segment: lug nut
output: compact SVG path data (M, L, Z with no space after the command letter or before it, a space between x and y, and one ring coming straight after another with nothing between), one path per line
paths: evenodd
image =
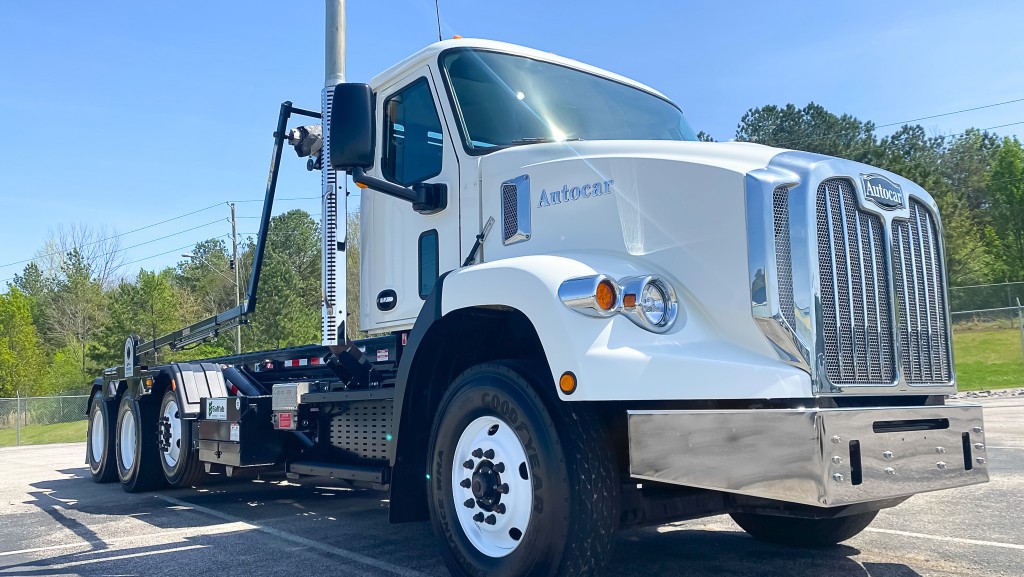
M485 458L489 460L494 458L495 454L494 450L492 449L487 449L483 454Z
M478 523L480 523L484 521L484 514L480 512L478 512L473 516L473 520Z
M891 451L884 451L883 453L883 457L888 460L892 459L894 455Z
M983 430L981 427L977 426L976 426L972 428L972 431L977 434L979 434L983 432Z
M464 468L469 469L473 469L475 465L474 461L471 459L463 463Z
M470 479L464 479L460 482L460 486L467 489L471 487L472 483Z
M835 482L843 482L844 478L843 474L839 473L835 473L832 477Z
M477 448L471 453L473 457L477 458L481 458L485 455L481 448Z
M943 447L940 446L935 448L935 450L937 454L944 454L946 451L947 450Z
M894 468L890 467L889 467L885 469L885 473L889 475L896 475L896 471Z
M975 458L977 463L982 465L986 463L986 459L982 457Z
M496 523L496 516L493 514L487 516L484 520L485 523L491 525L495 525Z
M508 494L509 492L509 488L508 484L504 483L499 487L497 488L500 494Z
M835 435L831 437L831 442L835 444L837 444L841 443L842 438L838 435Z
M946 469L947 466L945 462L941 461L940 461L936 463L937 468L940 469Z
M502 503L499 503L494 509L495 512L499 514L505 514L506 512L506 505Z
M498 463L492 468L498 473L504 473L505 471L505 467L504 463Z
M973 447L977 450L985 450L985 445L982 443L975 443Z
M464 503L465 508L471 508L469 509L475 508L475 500L473 499L467 499Z

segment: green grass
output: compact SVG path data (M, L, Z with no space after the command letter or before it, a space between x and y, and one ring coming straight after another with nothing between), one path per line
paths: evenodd
M954 349L958 390L982 390L1019 387L1024 387L1024 356L1022 356L1021 335L1018 329L1003 329L999 330L965 331L954 332Z
M73 442L81 442L86 440L87 422L86 420L76 422L47 425L30 425L21 427L21 445L30 445ZM17 432L15 428L0 430L0 447L13 446L17 445Z

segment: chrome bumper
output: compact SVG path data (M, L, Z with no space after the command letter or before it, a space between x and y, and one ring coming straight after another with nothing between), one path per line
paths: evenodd
M629 411L628 424L631 475L636 478L690 486L802 504L830 507L897 497L985 482L988 478L982 410L976 405L886 408L750 410L716 411Z

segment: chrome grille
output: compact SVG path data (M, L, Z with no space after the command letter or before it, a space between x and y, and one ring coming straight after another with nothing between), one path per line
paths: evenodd
M890 384L895 381L894 351L892 334L882 220L877 216L859 210L853 183L843 177L824 180L817 189L816 208L817 235L821 298L825 369L828 380L835 385L868 384Z
M510 239L517 233L519 228L518 217L518 187L514 184L506 183L501 186L502 198L503 230L503 242L507 242Z
M910 221L900 220L893 223L893 254L899 325L899 336L902 350L901 367L907 382L911 384L945 384L951 380L945 297L944 277L939 249L938 227L932 214L918 200L910 200Z
M794 301L789 212L788 204L789 196L789 187L781 186L775 188L773 192L773 214L776 261L776 269L780 310L791 328L796 328Z

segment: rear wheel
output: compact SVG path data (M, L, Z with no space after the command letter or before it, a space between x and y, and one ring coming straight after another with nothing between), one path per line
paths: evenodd
M193 447L191 422L182 420L180 407L174 390L167 389L161 402L157 427L157 443L159 450L161 470L164 478L172 487L189 487L199 484L204 474L203 467L198 457L198 451Z
M115 424L109 402L105 401L98 395L93 397L90 406L87 436L87 459L92 479L98 483L104 483L111 482L117 479L117 471L114 454Z
M877 515L878 511L864 513L832 518L820 519L797 518L757 514L735 513L730 515L739 526L754 538L769 542L802 547L824 547L834 545L851 538L865 529Z
M118 412L115 453L119 480L126 492L140 492L158 488L164 479L161 475L158 462L157 440L156 405L152 403L137 402L127 396L122 398Z
M618 478L609 453L610 445L598 420L585 409L553 398L546 404L537 391L554 388L541 372L522 364L496 363L475 366L458 377L442 400L430 439L431 459L428 487L429 506L435 531L444 543L443 557L454 576L484 575L491 577L534 576L589 576L598 572L606 560L618 516Z

